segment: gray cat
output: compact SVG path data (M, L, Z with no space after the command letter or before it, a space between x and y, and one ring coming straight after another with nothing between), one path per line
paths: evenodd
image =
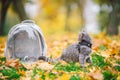
M91 45L92 47L92 42L90 37L88 33L87 32L83 30L79 35L78 39L78 43L74 44L73 44L69 46L64 50L62 54L59 58L55 60L48 58L47 58L44 56L39 57L40 61L41 59L50 62L48 61L53 62L57 62L59 60L63 60L69 63L72 62L80 62L81 66L84 66L85 62L87 62L91 63L90 54L92 52Z

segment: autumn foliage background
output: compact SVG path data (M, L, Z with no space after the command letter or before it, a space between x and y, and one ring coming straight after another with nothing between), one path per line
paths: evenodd
M111 19L110 15L112 11L111 12L107 11L103 11L102 8L99 15L98 13L98 21L100 25L99 27L100 31L98 34L89 33L92 38L92 42L93 42L91 58L92 58L92 64L85 63L87 65L83 68L81 68L79 63L71 63L69 64L63 61L61 61L56 64L46 62L42 61L38 61L34 63L31 64L27 63L23 63L18 60L9 60L8 62L4 56L4 49L6 42L7 38L7 34L10 28L25 18L26 19L30 19L35 20L36 24L42 29L48 47L47 56L53 58L57 58L61 55L63 50L68 46L73 43L77 43L78 37L78 35L82 28L85 27L85 21L83 17L83 10L85 6L83 8L84 2L84 0L75 0L78 1L82 1L83 5L81 7L77 7L73 4L77 4L75 1L71 0L59 0L61 1L55 0L34 0L38 2L37 3L37 4L35 2L35 5L40 5L42 7L39 7L36 13L33 12L36 16L33 16L29 14L28 13L32 13L30 9L26 15L21 16L20 18L20 12L23 12L24 10L19 11L19 9L18 8L18 13L12 2L11 2L6 15L6 18L4 26L4 35L6 36L1 36L0 39L0 79L3 80L120 80L120 35L115 33L111 35L111 34L106 31L110 32L107 27L110 25L108 25L109 23L113 24L112 29L118 28L119 24L117 25L114 24L110 21ZM102 0L95 0L97 4L101 5L104 4L108 5L112 5L112 3L107 0L106 0L102 2ZM28 2L23 2L24 7L27 4L31 3L32 5L30 6L34 7L32 2L28 0ZM110 1L114 2L118 6L119 2L116 3L117 0L116 1L112 0ZM11 0L3 0L3 2L6 1L13 1ZM70 5L72 9L70 11L69 9ZM113 11L114 9L115 5L114 7L113 5ZM117 9L119 10L119 9L119 5ZM2 21L2 17L0 16L0 17ZM120 16L118 15L117 19ZM113 16L112 19L114 20Z
M18 60L14 60L6 61L6 59L4 57L4 49L6 37L1 37L0 40L0 78L3 79L11 79L30 80L70 80L85 80L83 79L90 80L104 80L119 80L120 78L120 38L116 36L107 36L103 33L101 33L97 35L90 35L92 36L93 44L92 49L93 51L91 55L92 60L92 64L86 64L86 66L85 68L81 68L79 64L80 63L71 63L69 64L63 61L58 62L60 63L54 64L42 61L39 61L32 64L26 63L22 63ZM48 56L54 58L58 58L61 54L63 49L64 49L69 45L76 42L78 34L72 33L64 33L64 37L63 34L59 35L56 35L46 36L46 40L48 47L47 57Z

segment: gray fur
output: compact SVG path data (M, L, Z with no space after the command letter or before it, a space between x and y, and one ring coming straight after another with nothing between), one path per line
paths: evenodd
M77 47L75 47L79 44L74 44L72 45L71 45L63 51L63 52L60 58L65 61L69 63L72 62L80 62L81 66L85 66L84 65L86 61L90 63L91 63L90 56L89 56L92 50L90 50L92 49L88 47L83 45L79 46L80 48L80 54L79 52Z
M46 52L47 49L43 34L42 33L41 29L31 20L23 20L25 21L21 21L23 22L12 27L10 31L9 30L8 38L5 49L5 55L7 58L8 59L15 58L13 59L19 58L23 61L34 61L38 60L39 55L40 56L44 56Z
M63 60L69 63L72 62L80 62L81 66L84 66L85 64L85 62L87 62L91 63L90 55L92 51L91 47L89 47L89 45L90 44L92 44L92 41L89 35L86 31L83 30L79 35L78 39L78 43L74 44L73 44L69 46L64 50L62 54L58 59L54 60L50 59L51 58L46 58L45 61L49 61L56 62L58 60ZM78 44L84 40L88 42L89 44L87 45L84 45ZM41 58L42 60L42 57Z
M69 63L70 62L80 62L81 66L85 66L84 65L86 61L90 63L91 63L90 54L92 51L91 47L89 47L85 45L81 45L77 43L78 44L73 44L69 46L67 46L69 47L65 49L62 54L60 58L65 61ZM86 31L83 30L79 35L78 42L82 42L84 40L91 44L92 44L92 41L89 35ZM80 48L80 52L79 50Z

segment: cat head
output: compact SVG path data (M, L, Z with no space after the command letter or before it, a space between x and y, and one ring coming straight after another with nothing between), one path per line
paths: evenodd
M88 33L84 30L83 30L79 33L78 40L80 42L85 41L91 44L92 44L92 42L91 38Z

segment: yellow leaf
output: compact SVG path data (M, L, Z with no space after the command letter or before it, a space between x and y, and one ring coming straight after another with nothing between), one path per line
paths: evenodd
M23 70L18 69L18 74L25 75L25 71Z
M70 78L70 74L65 74L67 73L64 74L57 79L58 80L69 80Z

